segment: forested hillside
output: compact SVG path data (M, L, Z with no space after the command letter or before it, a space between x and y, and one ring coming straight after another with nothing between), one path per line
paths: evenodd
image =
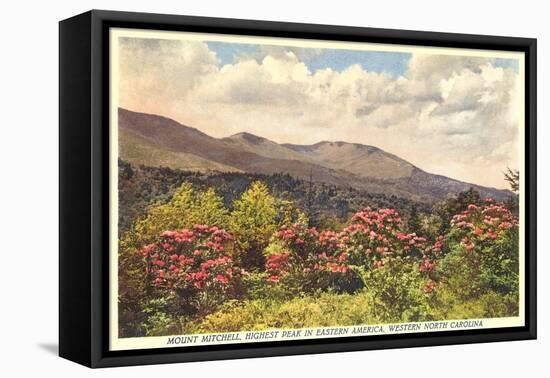
M198 189L214 188L218 195L222 196L226 207L230 209L234 200L240 197L253 181L260 180L266 183L271 193L280 201L291 201L306 213L312 225L321 228L345 223L352 214L366 207L381 208L395 208L407 218L413 208L420 213L429 213L433 204L414 201L392 195L388 196L380 193L371 193L350 187L343 188L333 185L294 178L287 174L266 175L245 173L197 172L166 168L135 166L120 159L119 164L119 233L124 232L137 217L145 213L148 206L156 202L166 202L171 198L175 190L184 182L190 182Z

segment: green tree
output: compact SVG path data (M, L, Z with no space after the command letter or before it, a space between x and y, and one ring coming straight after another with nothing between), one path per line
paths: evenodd
M480 193L472 188L459 193L457 196L438 203L434 207L434 213L441 219L440 225L439 234L444 234L450 229L450 222L453 216L460 213L466 209L470 204L481 205L483 202L481 198Z
M504 173L505 179L509 184L511 189L514 193L518 193L519 191L519 171L517 170L513 170L509 168L507 168L507 172Z
M276 220L277 214L276 201L270 194L267 186L262 181L254 181L250 186L243 194L240 199L234 202L233 207L233 211L230 217L230 229L236 236L236 247L240 257L244 269L259 270L264 269L265 259L263 255L263 250L268 244L271 236L276 229Z
M277 226L279 227L283 225L290 226L295 223L301 221L306 223L310 222L305 214L293 201L285 200L276 200L276 205L278 209L276 220Z
M505 179L509 184L511 189L515 194L510 195L507 201L507 206L515 215L519 214L519 185L520 180L519 175L519 170L513 170L507 167L507 172L504 173Z
M412 232L419 233L421 230L421 223L420 218L416 204L415 206L414 204L411 208L407 223L408 227L408 231L412 233Z
M228 210L224 207L223 198L217 195L213 188L210 188L205 191L198 193L195 199L189 215L190 221L194 224L202 224L215 225L224 229L228 227L229 214Z
M430 215L425 215L421 217L420 223L421 231L421 235L426 237L430 240L434 240L440 235L440 231L442 228L442 219L438 215L434 214L428 214Z
M470 204L478 204L482 203L481 197L479 192L470 187L468 190L459 193L456 200L458 207L462 210L465 208Z
M192 184L185 182L175 192L172 198L168 203L153 205L146 214L135 222L130 229L121 239L121 244L129 243L129 247L140 248L149 243L157 239L161 232L168 230L179 230L185 228L190 228L195 224L202 224L215 225L221 228L226 228L228 225L228 212L223 203L223 198L217 195L212 188L195 194L193 190Z
M155 240L164 230L176 230L191 226L193 221L189 218L194 205L193 186L189 183L183 183L176 191L170 201L164 204L158 204L151 206L148 212L131 226L129 231L121 238L121 248L127 247L139 248Z

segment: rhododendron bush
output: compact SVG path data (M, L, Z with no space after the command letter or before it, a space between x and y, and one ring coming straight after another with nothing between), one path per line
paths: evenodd
M444 235L439 236L433 245L428 243L427 239L414 233L405 232L404 222L395 209L384 209L377 211L367 208L351 217L351 223L344 231L349 248L350 262L368 268L375 268L380 267L385 263L381 260L396 257L408 257L422 260L428 269L420 269L426 272L433 266L432 259L436 258L441 254L444 243Z
M494 291L502 295L517 295L519 286L518 282L519 270L519 247L518 220L504 204L498 204L489 199L482 205L469 205L467 209L453 217L448 238L453 243L447 256L438 270L442 280L460 296L466 299L475 297L490 291Z
M330 231L324 231L320 233L313 227L308 227L305 223L299 222L289 226L284 225L275 233L274 237L283 248L283 252L268 257L266 262L267 282L275 284L282 282L303 291L324 290L332 286L344 285L352 278L350 270L346 260L348 255L344 248L341 235Z
M382 209L377 211L370 208L366 208L352 217L350 225L340 232L326 230L319 233L315 228L308 228L304 223L297 223L289 227L284 225L276 232L275 236L283 247L283 252L269 257L266 264L269 282L277 282L290 276L300 276L304 285L317 282L316 288L325 289L332 284L342 282L345 277L349 283L354 277L359 277L365 287L372 286L367 273L374 269L381 268L393 259L399 257L408 264L416 265L426 278L425 293L431 292L435 285L432 276L436 259L441 255L444 244L444 236L438 237L434 244L429 244L426 239L413 233L405 233L403 220L395 209ZM421 260L419 267L415 259Z
M463 212L454 216L451 222L451 224L454 229L454 235L461 236L461 242L466 248L468 252L475 250L479 251L486 247L493 245L495 240L501 239L506 236L509 231L517 228L518 222L517 218L502 204L495 204L493 200L487 199L485 205L479 206L472 204Z
M146 245L138 252L144 257L146 278L151 285L160 290L173 291L177 293L189 312L203 312L222 302L230 297L235 296L243 271L235 265L228 253L234 240L233 236L226 231L215 226L201 225L196 224L192 229L185 229L178 231L165 231L161 234L158 242Z

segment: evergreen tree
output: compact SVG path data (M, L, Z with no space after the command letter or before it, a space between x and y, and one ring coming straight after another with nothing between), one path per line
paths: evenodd
M472 204L477 205L481 205L483 202L481 198L480 193L472 188L469 188L468 190L461 192L454 198L450 198L444 201L437 203L434 207L434 214L438 216L441 220L440 225L439 234L443 234L447 232L450 226L450 221L455 214L458 214L467 209L468 205Z
M412 232L419 233L421 230L421 225L420 218L416 205L413 205L411 208L407 224L408 225L408 229L410 233L414 233Z
M513 170L509 168L507 168L507 172L504 173L505 179L509 184L511 189L514 193L518 193L519 191L519 171L517 170Z
M278 227L285 225L290 226L295 223L301 221L308 223L309 221L307 217L304 212L300 210L293 201L283 200L276 200L276 204L279 210L278 211L276 219L276 223Z
M215 225L224 229L228 227L229 214L228 210L224 207L224 202L222 197L217 195L213 188L210 188L205 191L201 192L197 195L190 212L189 217L193 224L200 224Z
M510 195L507 201L507 206L515 215L519 214L519 170L512 170L509 168L507 168L507 172L504 173L505 179L509 184L511 189L515 194Z

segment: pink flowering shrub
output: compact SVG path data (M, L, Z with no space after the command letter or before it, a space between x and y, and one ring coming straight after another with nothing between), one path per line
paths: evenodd
M428 279L425 286L424 285L423 292L426 294L432 293L436 286L437 276L436 267L440 258L443 257L443 253L445 246L445 235L440 235L435 241L432 245L427 246L424 250L421 257L421 261L419 265L419 269L422 274Z
M470 204L467 209L453 217L451 223L451 229L447 237L451 245L450 252L441 262L437 270L443 281L462 298L472 298L481 295L490 290L503 295L511 294L516 295L518 288L519 260L519 250L518 219L508 209L504 204L499 204L488 198L483 205Z
M284 225L274 234L275 240L282 245L285 251L269 257L266 262L267 281L273 283L283 282L287 285L293 286L301 290L308 291L319 289L323 290L335 285L339 281L349 278L350 269L346 261L348 254L345 250L345 236L331 231L324 231L319 234L315 228L309 228L303 223L299 222L289 226Z
M147 245L139 251L145 260L146 264L146 276L149 283L159 290L172 291L177 293L182 301L182 306L186 307L188 312L201 312L235 294L240 284L241 276L245 272L235 265L228 252L231 249L234 237L226 231L215 226L201 225L196 224L192 229L185 229L178 231L165 231L161 234L158 242ZM195 299L200 296L201 302Z
M413 256L418 256L422 255L427 242L425 238L419 236L415 233L405 233L403 221L395 209L382 209L377 211L367 208L354 215L351 219L351 223L344 231L348 239L347 243L351 246L350 251L350 259L354 264L369 267L379 267L381 263L382 258L387 257L408 255Z
M512 229L517 228L518 224L518 219L508 209L504 204L497 204L489 198L484 205L480 206L470 204L467 209L461 213L454 216L451 221L451 225L454 229L454 234L461 237L461 243L469 252L475 249L483 249L484 247L492 245L494 241L503 237Z
M403 220L395 209L382 209L377 211L367 208L352 216L351 223L344 231L347 237L348 250L350 255L350 263L368 269L381 268L385 263L392 262L394 258L400 257L407 261L418 261L418 269L426 278L426 283L423 290L426 294L431 292L435 287L435 276L434 272L437 258L442 257L445 237L441 235L435 240L433 244L429 244L426 238L413 233L405 233Z
M269 257L266 263L266 271L268 272L268 276L267 281L272 282L279 282L280 278L286 274L290 271L290 253L286 252Z
M373 307L379 319L385 321L408 321L426 319L429 307L426 295L432 293L436 285L434 270L436 261L442 254L445 238L441 236L431 245L425 237L405 231L405 224L397 211L393 209L386 209L374 210L370 208L366 208L352 216L350 225L344 229L342 234L350 266L362 279L364 286L373 296Z
M429 245L426 239L413 233L405 233L403 221L399 214L393 209L374 210L367 208L351 217L351 224L339 232L327 230L320 233L302 223L281 227L274 236L284 246L284 251L267 259L266 268L269 282L278 282L282 279L298 276L310 285L322 289L327 287L337 279L345 278L348 282L359 279L362 281L362 286L373 286L364 272L380 268L397 257L403 257L407 264L415 264L416 268L425 278L425 293L431 292L435 286L435 277L433 273L436 259L441 255L444 244L444 236L439 237L433 244Z
M304 222L297 222L290 226L284 225L279 228L279 230L275 232L275 238L278 239L285 248L292 250L296 258L305 259L314 252L317 247L319 235L315 228L309 228Z

